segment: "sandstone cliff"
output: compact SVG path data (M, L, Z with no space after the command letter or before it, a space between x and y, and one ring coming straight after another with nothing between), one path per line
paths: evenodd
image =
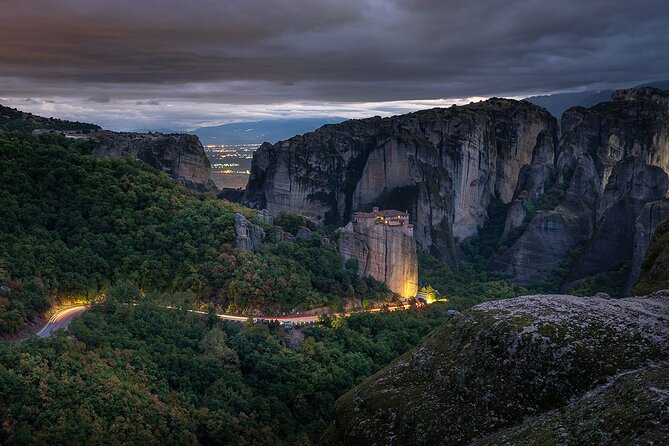
M669 291L645 297L621 299L581 298L570 296L530 296L481 304L453 318L426 338L423 343L340 398L336 404L335 422L325 437L325 444L426 445L457 445L472 444L479 440L484 444L582 444L584 438L593 439L592 444L654 444L666 439L667 428L657 419L668 406L667 380L662 377L669 365ZM635 370L627 376L620 373ZM578 413L586 408L592 412Z
M526 230L508 249L492 258L489 264L490 269L505 273L521 285L531 285L547 279L560 268L568 268L566 290L584 280L610 270L617 264L624 263L631 265L643 256L643 244L635 244L636 223L647 203L663 199L669 186L669 92L647 88L615 92L612 102L603 103L588 109L578 107L566 111L562 119L562 134L556 154L554 167L558 183L567 189L561 202L555 209L538 212L528 223ZM515 195L528 197L528 189L520 181ZM516 212L508 214L507 225L517 224L518 216ZM632 266L630 281L638 274L638 266Z
M494 195L506 203L512 199L520 171L526 165L553 164L557 125L555 119L546 111L528 103L503 99L492 99L466 106L427 110L396 117L353 120L335 125L327 125L316 131L275 144L263 144L255 154L245 198L247 204L261 208L268 208L275 214L284 209L299 213L319 222L348 222L353 211L377 205L381 207L408 209L415 225L415 238L422 248L452 261L456 259L456 242L474 235L487 218L486 210Z
M416 250L416 244L412 235L406 227L392 227L382 224L365 224L350 222L339 232L339 250L343 260L356 259L358 264L358 274L362 277L371 277L386 284L390 290L405 298L410 298L415 296L418 290L418 264Z
M106 131L100 131L89 134L88 137L98 142L91 155L102 158L123 157L134 158L144 162L178 180L191 189L199 191L216 190L210 178L210 163L202 145L196 136L183 134L137 133L121 133Z
M657 228L665 221L669 222L669 200L662 200L648 203L644 206L635 222L633 252L631 267L629 276L625 287L622 294L626 296L631 294L633 288L640 278L640 275L643 263L652 241L655 236ZM653 292L659 289L669 288L669 280L663 282L656 281L657 288L652 289ZM650 290L637 290L637 294L641 294L650 292ZM669 279L669 264L664 267L667 271L666 277ZM661 236L661 230L658 236ZM658 270L661 269L658 265Z

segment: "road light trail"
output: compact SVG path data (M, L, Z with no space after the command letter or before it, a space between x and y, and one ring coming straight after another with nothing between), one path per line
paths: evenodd
M282 325L289 323L300 325L314 323L318 322L320 315L308 315L272 316L252 315L248 316L227 314L223 313L215 315L220 319L238 322L244 322L250 319L254 322L270 322L275 321ZM90 305L77 305L62 309L53 315L46 324L37 334L38 337L46 338L56 331L66 328L75 317L90 309ZM326 314L331 317L340 316L347 316L358 313L402 310L409 308L409 305L400 305L383 308L376 308L342 313ZM200 310L186 310L189 312L208 316L208 312ZM173 306L161 306L162 308L178 310L180 308Z
M38 337L46 338L56 331L67 328L67 327L74 318L89 309L89 305L78 305L64 308L56 312L49 320L46 324L37 334Z

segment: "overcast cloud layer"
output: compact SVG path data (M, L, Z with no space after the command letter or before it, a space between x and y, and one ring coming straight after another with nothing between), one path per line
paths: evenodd
M185 128L237 120L291 116L361 116L396 113L419 108L463 102L473 97L512 96L589 88L616 87L669 78L669 10L664 0L610 1L574 0L549 1L468 0L3 0L0 10L0 103L39 113L96 122L110 128L164 127Z

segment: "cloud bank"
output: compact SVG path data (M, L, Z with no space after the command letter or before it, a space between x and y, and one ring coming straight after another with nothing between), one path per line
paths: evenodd
M490 0L184 0L4 0L0 14L0 95L6 103L38 112L94 121L115 128L148 126L189 127L241 119L305 115L355 116L399 112L423 105L462 102L471 97L513 96L556 91L629 85L668 77L669 14L662 0L621 1L565 0L558 2L531 0L510 1Z

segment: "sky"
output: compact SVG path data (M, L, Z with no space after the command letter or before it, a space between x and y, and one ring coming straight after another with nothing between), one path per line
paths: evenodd
M630 86L649 81L669 79L669 11L664 0L570 0L550 1L526 0L30 0L0 0L0 103L38 114L97 123L114 130L150 128L190 129L201 126L260 119L331 116L354 118L401 113L417 109L466 103L493 95L518 98L535 94Z

